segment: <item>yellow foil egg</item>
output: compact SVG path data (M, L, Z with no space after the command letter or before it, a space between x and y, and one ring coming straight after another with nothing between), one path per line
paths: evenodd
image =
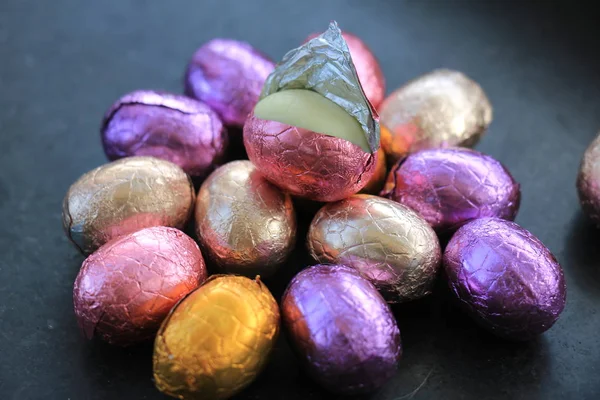
M291 197L263 178L250 161L235 161L222 166L213 172L203 184L198 194L195 213L196 232L203 251L214 265L223 273L233 273L253 277L257 275L270 276L285 261L293 249L296 235L296 219Z
M153 367L155 384L162 393L181 399L226 399L236 394L252 382L265 366L278 335L280 317L277 303L267 288L258 278L254 279L238 276L215 275L176 306L164 322L157 335L154 348Z

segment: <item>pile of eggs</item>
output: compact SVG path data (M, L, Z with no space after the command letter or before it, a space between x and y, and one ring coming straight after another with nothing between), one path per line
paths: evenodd
M206 43L193 55L185 74L185 95L142 90L127 94L115 102L106 113L101 128L102 144L110 162L85 174L70 187L62 204L65 233L86 258L76 279L73 294L75 314L84 334L122 347L154 339L153 371L156 388L176 398L225 399L249 385L267 364L281 325L307 373L329 391L350 395L377 390L396 372L402 353L400 332L389 305L417 300L431 293L436 279L445 279L458 304L485 328L503 338L526 341L552 327L565 305L566 290L562 269L552 254L536 237L513 222L520 204L520 188L504 165L489 156L468 148L477 142L492 120L492 106L480 86L460 72L439 69L409 82L384 99L385 81L377 60L365 43L352 34L343 33L364 95L381 116L380 148L375 151L340 137L261 117L262 87L277 66L248 43L219 38ZM330 120L313 122L319 126L356 123L317 93L286 93L270 100L269 110L285 110L278 102L310 109L316 114L332 109ZM304 245L316 263L293 277L279 304L261 280L285 268L293 248ZM591 164L580 175L581 196L600 198L586 178L596 172ZM307 237L297 237L297 219L314 209ZM230 143L243 141L249 160L230 160ZM181 231L193 221L196 241ZM589 209L600 209L591 199L587 201ZM242 128L244 138L232 136Z

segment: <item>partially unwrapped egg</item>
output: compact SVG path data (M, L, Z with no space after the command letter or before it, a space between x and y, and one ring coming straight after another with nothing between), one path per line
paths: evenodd
M326 202L339 200L360 191L370 180L375 170L375 156L349 141L337 137L320 134L310 130L271 120L258 118L254 113L248 119L244 128L244 140L249 159L255 164L267 179L289 193L309 200Z
M462 225L471 220L484 217L497 217L509 220L515 219L520 203L520 186L502 164L488 155L467 148L426 149L409 155L394 166L388 176L382 195L407 206L418 212L438 233L446 234L452 232Z
M182 229L189 219L194 208L195 191L189 176L178 166L168 161L150 157L128 157L101 166L83 175L70 187L64 199L62 217L64 230L71 241L84 253L90 253L113 238L152 226L169 226Z
M402 302L417 299L430 293L440 265L441 257L440 245L436 234L426 221L409 208L394 201L371 195L355 195L338 202L327 204L317 213L310 226L307 241L308 248L312 256L317 262L324 263L342 264L353 267L372 282L389 302Z
M337 25L333 22L328 31L286 54L282 61L267 79L260 99L244 126L244 144L249 158L267 179L292 195L322 202L336 201L358 192L370 181L375 169L375 155L379 147L379 129L378 118L362 90L346 44Z
M291 197L267 181L249 161L235 161L224 165L212 173L202 185L198 194L195 211L196 231L204 253L221 272L242 274L251 277L258 275L265 277L274 273L285 261L293 249L296 237L296 218Z
M223 161L228 143L227 132L217 114L205 104L185 96L147 90L140 90L125 95L112 105L105 115L102 125L101 134L105 153L110 160L131 156L152 156L170 161L178 165L191 176L204 177Z
M466 224L455 233L446 248L444 255L444 265L450 288L462 307L481 325L497 335L514 340L527 340L548 330L556 321L564 308L566 299L566 287L562 269L555 257L543 243L529 232L515 223L496 218L481 218Z
M274 64L270 59L248 43L231 39L219 38L207 42L196 51L188 65L185 75L185 93L189 96L200 100L207 104L217 112L226 124L241 127L257 102L266 78L273 70Z
M475 82L461 72L444 69L439 69L412 80L389 95L378 109L381 117L381 123L389 130L385 136L382 132L382 144L390 163L394 163L408 153L423 149L456 146L474 146L484 133L492 120L492 107L483 89Z
M177 229L165 227L151 227L115 239L105 244L85 260L76 279L73 294L74 309L80 327L87 338L97 337L112 344L121 345L129 345L152 339L171 308L182 298L203 283L207 276L206 270L202 255L196 243L189 237Z
M253 381L266 365L279 332L279 309L275 300L267 288L258 278L254 280L245 277L216 275L212 277L203 285L180 302L171 312L157 334L154 347L153 366L155 384L161 392L180 399L194 399L213 400L227 399L239 392Z
M281 305L283 322L291 342L307 371L314 379L327 389L335 393L350 395L372 392L382 386L396 371L402 352L400 333L392 312L374 286L357 271L349 267L340 265L317 265L306 269L293 278L283 297Z

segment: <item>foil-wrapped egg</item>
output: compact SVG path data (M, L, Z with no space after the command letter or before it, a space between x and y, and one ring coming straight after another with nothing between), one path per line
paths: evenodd
M84 261L75 282L73 294L74 309L80 327L87 338L97 337L114 345L129 345L152 339L169 311L179 300L202 284L207 276L206 270L202 255L196 243L182 232L176 229L167 227L151 227L114 239L101 247Z
M557 320L565 305L566 297L566 287L562 269L556 259L540 240L515 223L497 218L483 218L472 221L460 228L451 239L444 253L444 266L451 290L458 299L461 305L480 324L498 336L516 340L527 340L548 330Z
M347 32L341 32L347 44L361 84L366 96L373 107L377 109L384 99L385 93L385 80L383 72L376 57L367 44L354 34ZM306 40L306 42L318 36L316 33L309 36Z
M386 162L385 153L380 147L376 154L375 161L375 165L373 174L370 179L367 183L359 193L372 194L379 194L386 180L387 176L387 166Z
M520 203L520 187L502 164L491 157L476 151L464 148L427 149L411 154L396 164L391 171L381 195L404 204L416 211L440 234L450 233L472 219L486 217L497 217L509 220L515 219Z
M388 135L382 134L382 145L392 164L408 153L428 148L459 146L471 147L476 144L492 121L492 105L481 87L461 72L444 69L440 69L416 78L394 92L386 98L378 109L381 117L381 123L389 129Z
M317 262L324 263L343 264L354 268L371 281L389 302L402 302L421 298L431 292L441 262L441 248L436 234L424 219L407 207L391 200L369 195L355 195L338 202L327 204L318 212L310 225L307 242L310 253Z
M332 392L347 395L366 393L376 390L395 374L402 352L400 333L393 315L389 307L373 285L352 268L340 265L318 265L306 269L293 278L283 297L281 305L283 323L294 348L309 374L324 387Z
M101 166L83 175L70 187L63 201L62 221L65 232L71 241L84 253L90 253L113 238L152 226L169 226L182 229L189 219L193 210L195 193L191 180L180 167L168 161L150 157L128 157Z
M600 226L600 135L592 141L585 152L582 159L577 179L577 188L581 206L584 212L595 224Z
M180 95L145 90L132 92L117 100L104 115L101 131L102 141L106 155L111 160L132 156L152 156L170 161L180 166L184 171L192 176L204 177L223 161L228 141L227 132L217 114L206 105L193 99Z
M296 219L291 197L264 179L257 169L248 161L234 161L222 166L212 173L202 185L198 194L195 211L196 231L204 253L221 272L241 274L250 277L271 275L281 266L293 250L296 232Z
M264 177L286 191L296 196L322 202L336 201L358 192L368 183L375 170L375 156L349 141L337 137L320 134L313 131L270 120L263 120L251 114L246 122L243 132L245 147L249 158L257 167Z
M368 183L375 170L375 156L380 144L378 116L364 94L347 46L337 25L334 21L325 33L288 52L266 80L258 103L246 121L243 131L244 145L249 158L269 181L295 196L323 202L336 201L358 192Z
M218 38L209 41L200 47L194 54L187 67L185 75L185 93L189 96L203 101L218 113L226 124L241 127L257 102L266 78L272 72L275 64L266 56L254 48L248 43L231 39Z
M279 332L279 311L276 301L263 283L257 278L253 280L245 277L214 275L206 283L180 302L171 312L157 334L154 347L153 366L155 384L162 393L181 399L221 400L229 398L239 392L253 381L266 364Z

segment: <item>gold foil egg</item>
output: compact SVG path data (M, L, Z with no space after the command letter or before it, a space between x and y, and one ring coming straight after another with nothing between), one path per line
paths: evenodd
M150 157L128 157L101 166L83 175L70 187L64 199L62 216L64 229L70 240L84 253L90 253L111 239L152 226L167 226L182 229L191 215L194 203L195 193L191 180L181 168L171 162Z
M180 399L198 399L207 400L228 398L239 392L253 381L266 364L279 332L279 311L277 303L267 288L257 277L255 280L239 276L216 275L179 303L171 312L159 330L155 342L153 360L154 377L157 388L164 393Z
M440 69L416 78L394 92L386 98L379 109L380 121L388 130L381 132L381 143L388 157L388 161L391 165L408 153L428 148L459 146L472 147L478 142L492 120L492 106L481 86L461 72L444 69Z
M204 253L221 272L239 274L252 277L258 274L265 276L271 275L287 258L293 249L296 235L296 219L291 197L262 177L250 161L235 161L222 166L213 172L202 185L198 194L195 213L197 235Z
M388 302L402 302L417 299L430 293L440 265L441 257L441 248L436 234L426 221L408 207L387 199L369 195L354 195L342 201L325 205L316 215L310 226L308 236L308 248L313 258L320 263L342 264L355 268L375 285Z

